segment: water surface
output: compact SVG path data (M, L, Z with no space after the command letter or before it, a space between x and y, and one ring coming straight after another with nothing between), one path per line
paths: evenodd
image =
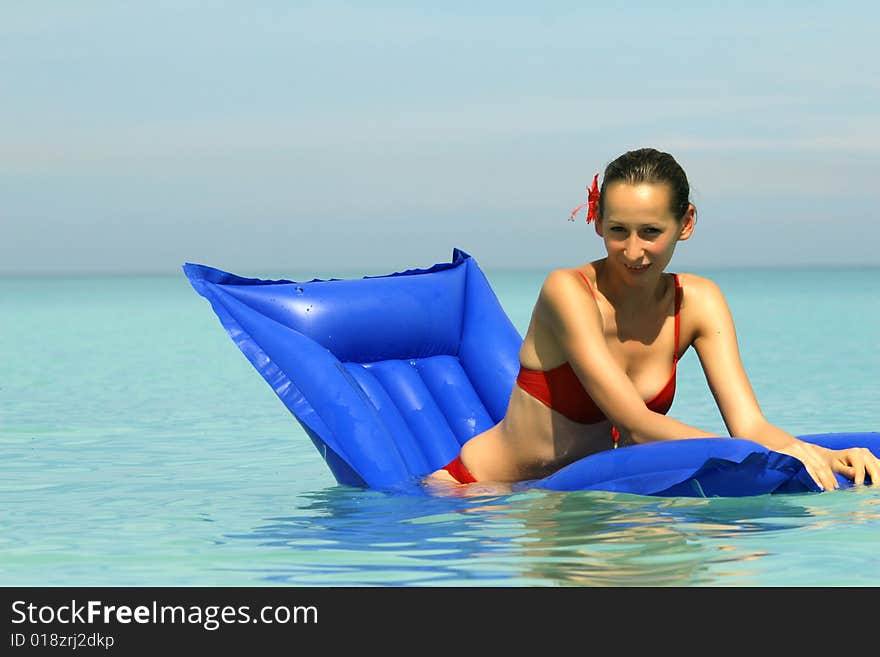
M462 496L388 494L339 486L299 425L227 336L205 300L197 296L181 273L164 276L0 277L0 585L242 585L597 586L620 585L876 585L880 580L880 490L864 487L826 493L734 499L653 498L596 492L503 492L487 488ZM734 313L743 360L767 419L795 434L880 431L880 310L879 269L696 271L719 283ZM727 433L693 351L679 364L678 391L670 415L707 430ZM508 314L523 335L544 271L486 271ZM278 272L235 272L247 276L274 277ZM284 272L287 278L309 280L310 273Z

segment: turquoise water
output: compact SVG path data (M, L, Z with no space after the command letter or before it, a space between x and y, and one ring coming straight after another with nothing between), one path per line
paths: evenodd
M180 272L165 276L0 278L0 586L319 585L519 586L618 585L877 585L880 578L880 490L864 487L817 494L727 499L653 498L605 493L532 491L513 494L485 489L459 498L394 495L339 486L298 424L227 336L206 301L196 294ZM719 283L735 315L743 360L766 416L794 434L880 430L880 268L824 270L693 270ZM707 430L726 431L692 350L680 363L677 397L669 414ZM487 271L491 283L522 335L544 272ZM312 273L239 271L241 275L311 279Z

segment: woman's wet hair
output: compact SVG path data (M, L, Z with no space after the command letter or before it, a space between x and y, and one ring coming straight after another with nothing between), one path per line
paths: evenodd
M671 191L671 210L674 216L680 220L688 209L690 189L688 180L685 172L671 154L652 148L642 148L629 151L620 156L607 165L604 174L599 197L599 217L604 216L605 191L608 185L617 182L622 182L630 185L666 183Z

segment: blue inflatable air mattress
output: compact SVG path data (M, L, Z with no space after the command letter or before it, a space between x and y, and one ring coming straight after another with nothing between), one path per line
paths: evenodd
M194 289L208 300L228 334L303 427L338 482L345 485L403 490L455 458L466 441L502 419L518 369L518 352L522 340L474 258L455 248L451 262L379 276L301 282L245 278L200 264L184 264L184 271ZM592 455L571 464L543 479L521 483L517 486L564 490L598 490L649 495L702 496L739 496L819 490L798 460L737 437L681 440L625 447ZM801 435L806 440L834 448L864 446L880 456L880 432ZM852 483L838 475L842 487Z

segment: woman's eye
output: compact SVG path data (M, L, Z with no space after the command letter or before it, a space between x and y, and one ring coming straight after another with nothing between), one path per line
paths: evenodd
M662 231L661 229L654 227L647 227L640 230L640 232L647 234L654 235L661 233ZM622 233L627 232L625 228L621 226L611 226L610 231L618 233Z

